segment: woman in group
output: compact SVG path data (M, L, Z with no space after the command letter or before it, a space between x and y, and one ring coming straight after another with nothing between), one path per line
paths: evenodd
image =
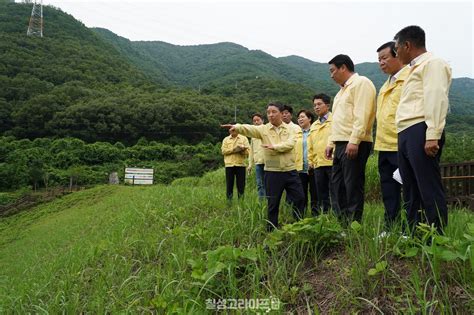
M308 194L310 197L312 214L317 215L317 198L316 187L314 177L314 170L308 159L308 147L309 143L308 139L311 131L309 131L314 120L314 116L309 110L300 110L297 116L298 124L301 128L297 135L297 140L295 146L295 164L302 184L305 197L305 208L307 208L308 200Z

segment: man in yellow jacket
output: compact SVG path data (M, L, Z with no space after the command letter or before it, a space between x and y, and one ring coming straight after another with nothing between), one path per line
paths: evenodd
M374 150L378 151L378 167L380 178L382 197L385 209L385 228L388 232L394 222L399 216L401 205L401 185L393 178L393 174L398 168L398 148L397 131L395 121L395 116L400 99L402 87L409 72L409 67L405 67L396 56L395 47L395 42L391 41L384 44L377 49L379 65L382 71L390 76L380 89L377 100L377 109L376 118L377 122L376 135Z
M229 130L230 135L223 139L221 150L224 157L226 180L226 191L227 199L231 200L233 196L234 180L236 181L237 190L239 199L243 196L245 187L245 179L246 171L245 161L249 153L249 143L247 138L239 134L233 130Z
M285 104L284 106L283 104L282 118L283 122L289 125L290 128L296 133L298 133L301 129L299 125L294 123L292 119L293 110L292 106Z
M268 204L268 218L267 231L271 231L278 226L278 219L280 200L284 190L290 198L293 214L296 220L302 218L304 214L304 195L300 179L296 170L294 148L296 140L295 134L287 124L282 121L282 117L283 105L276 103L269 103L267 106L267 116L269 123L263 125L257 126L246 124L232 124L221 125L221 127L236 131L240 134L254 138L258 138L262 140L262 146L264 150L265 174L265 185Z
M329 70L334 81L342 87L334 98L332 128L326 153L327 158L331 157L334 150L332 184L336 197L333 206L334 211L345 221L357 220L361 223L364 205L365 168L372 144L372 129L375 117L375 103L376 91L374 85L368 78L361 76L354 72L354 64L348 55L336 55L329 63Z
M327 213L331 207L331 199L334 199L333 192L331 187L332 169L333 162L332 159L328 159L325 154L325 151L331 131L332 119L332 114L329 110L331 98L327 95L322 93L314 96L313 99L314 111L318 117L312 125L309 140L309 159L314 169L314 174L318 199L317 209L318 213L322 212Z
M403 184L404 199L407 204L407 218L411 227L414 228L418 223L426 220L429 225L433 224L441 234L448 219L448 212L444 189L442 184L439 163L445 139L444 130L449 103L448 95L451 82L451 68L445 61L427 52L425 45L425 32L418 26L408 26L399 31L395 36L397 56L403 64L409 64L410 70L407 78L403 86L399 104L396 114L396 121L398 136L399 168ZM422 217L419 209L425 209Z

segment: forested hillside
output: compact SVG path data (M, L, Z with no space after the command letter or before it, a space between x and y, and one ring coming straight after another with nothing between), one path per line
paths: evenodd
M247 85L243 82L257 78L269 80L280 80L300 85L302 90L307 87L313 91L321 91L334 96L339 89L329 76L327 60L322 63L316 62L297 56L292 56L277 58L258 50L250 50L242 46L231 43L222 43L207 45L185 46L179 46L157 41L130 41L105 29L94 28L93 30L100 36L113 45L154 80L158 77L154 75L157 71L175 84L187 86L202 90L211 87L214 91L216 86L218 91L229 90L236 86ZM453 79L450 97L453 114L474 115L474 80L469 78ZM369 77L378 89L385 81L387 77L380 69L376 62L364 62L356 65L356 72ZM378 59L374 48L374 60Z
M203 141L218 142L225 134L219 127L220 123L234 121L235 112L239 121L247 121L251 112L262 111L269 100L277 100L294 104L310 106L311 90L295 83L269 78L253 78L249 81L232 81L227 85L217 84L195 89L172 86L166 73L162 78L158 69L154 75L141 73L140 64L133 64L123 50L117 50L68 14L50 7L44 6L44 38L27 37L26 32L31 5L0 2L0 9L0 121L0 134L32 139L40 137L76 137L88 142L103 141L133 144L140 138L172 143L197 143Z
M106 29L94 28L95 32L113 45L135 64L151 77L157 79L156 72L162 74L173 83L177 85L191 87L197 89L211 85L232 85L243 80L259 78L285 81L302 84L306 80L308 88L314 86L314 82L311 82L311 77L307 75L284 60L280 60L262 51L248 49L235 43L224 43L190 46L180 46L158 41L138 41L134 42L119 36ZM324 82L329 81L324 78Z
M23 4L0 3L0 105L0 132L12 134L18 137L28 137L32 138L56 135L54 131L62 123L57 114L66 112L72 107L94 100L101 104L106 96L127 87L134 87L146 84L145 76L132 65L128 63L112 46L104 42L82 24L69 15L49 7L44 7L45 25L43 38L27 37L26 33L31 6Z
M32 141L25 139L17 140L11 137L0 137L0 191L23 188L29 186L34 188L75 185L90 185L108 182L108 175L112 172L118 172L122 179L124 168L129 166L155 168L154 178L157 183L169 183L176 178L188 176L200 176L212 169L218 168L222 163L219 144L175 145L162 144L155 141L148 142L142 139L135 145L126 147L120 142L113 144L105 142L86 143L82 140L71 138L52 139L46 138L37 138ZM0 193L0 205L4 202Z
M311 96L318 91L334 95L339 88L329 77L326 62L318 63L296 56L276 58L261 51L253 51L234 43L223 43L211 45L178 46L162 42L133 42L102 29L89 29L73 17L53 7L44 6L44 38L26 37L31 5L2 2L0 4L0 136L5 136L0 141L14 147L14 153L0 155L0 164L3 168L4 175L23 174L23 183L33 183L38 174L57 176L56 182L64 182L68 177L60 171L71 172L78 167L88 168L91 164L82 158L82 153L65 147L59 160L45 158L52 152L47 139L73 138L85 144L99 142L98 147L105 148L107 142L120 148L135 145L139 140L176 145L207 143L217 144L227 133L218 127L222 123L241 121L248 122L252 112L264 110L269 100L292 104L296 109L311 107ZM451 91L451 113L448 117L447 132L457 134L449 141L458 148L469 146L474 132L473 78L453 79ZM368 76L380 87L385 78L374 62L355 65L358 72ZM150 160L138 160L120 151L116 165L132 163L150 166ZM465 160L468 150L454 154L447 149L444 154L446 161ZM206 154L197 159L196 169L202 170L210 156ZM19 186L11 182L1 184L6 188ZM39 139L37 143L23 141L24 137L31 140ZM101 166L98 172L104 172L108 166ZM169 149L180 151L179 146ZM186 158L179 163L189 163ZM15 153L23 158L15 158ZM162 181L172 180L173 176Z
M31 5L0 2L0 133L20 138L55 137L77 137L88 142L103 141L132 144L142 137L157 141L197 143L204 140L217 142L224 134L218 127L219 123L233 121L236 109L237 120L246 122L253 111L262 111L267 101L276 100L292 104L297 108L310 106L310 97L316 92L326 92L334 96L338 88L329 78L326 63L318 63L296 56L276 58L261 51L252 51L236 44L228 43L192 46L177 46L161 42L132 42L103 29L89 29L69 15L52 7L44 6L45 28L43 38L26 37L26 32ZM450 116L447 129L458 132L469 130L474 112L472 93L474 79L454 79L451 91L452 113L464 116ZM357 72L370 76L379 87L385 78L374 62L356 65Z

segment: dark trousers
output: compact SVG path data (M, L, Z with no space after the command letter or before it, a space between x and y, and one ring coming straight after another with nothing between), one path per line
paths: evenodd
M277 172L265 171L265 186L268 204L268 219L267 230L270 231L277 227L278 227L278 219L280 202L284 189L288 197L289 202L293 209L293 214L296 219L302 218L304 214L304 195L301 183L297 171Z
M401 203L401 185L397 181L393 179L393 173L398 167L398 152L380 151L378 159L378 167L380 178L382 197L385 209L385 225L386 229L389 229L399 216Z
M348 142L336 142L335 152L334 156L332 172L332 184L336 198L333 202L333 208L336 214L341 218L348 221L355 220L361 222L363 213L364 203L365 168L368 157L370 153L372 142L360 142L358 150L358 156L354 159L348 159L345 152Z
M331 203L330 198L334 199L331 186L332 166L322 166L314 169L314 176L316 187L318 200L317 209L318 214L322 212L327 213L331 207Z
M265 191L264 172L264 164L257 164L255 165L256 177L256 182L258 194L259 199L264 199L265 197Z
M427 156L424 150L426 139L426 124L422 122L409 127L398 134L399 166L403 184L403 192L404 200L407 204L407 217L409 225L413 229L418 223L426 220L429 225L433 224L441 234L443 228L448 222L448 212L444 189L442 184L439 164L445 139L444 131L441 138L438 142L440 149L435 157ZM420 211L424 208L424 218Z
M310 204L313 215L316 215L317 211L317 205L318 199L314 177L314 172L315 171L311 170L307 173L298 172L302 184L302 188L304 193L305 209L307 208L308 202L308 194L310 198Z
M233 196L234 178L236 181L238 196L240 198L243 196L244 192L245 185L246 167L234 166L232 167L225 167L226 179L226 191L227 199L231 200Z

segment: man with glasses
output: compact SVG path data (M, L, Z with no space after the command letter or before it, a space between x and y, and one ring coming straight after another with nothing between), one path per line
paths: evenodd
M336 197L333 206L334 211L346 222L354 220L361 222L363 213L364 203L365 168L372 144L372 129L375 117L375 101L376 91L372 82L366 77L358 75L355 71L354 65L349 56L340 54L329 61L329 68L332 79L341 87L334 99L333 106L333 119L331 133L326 151L326 157L330 158L334 152L332 174L332 184Z

